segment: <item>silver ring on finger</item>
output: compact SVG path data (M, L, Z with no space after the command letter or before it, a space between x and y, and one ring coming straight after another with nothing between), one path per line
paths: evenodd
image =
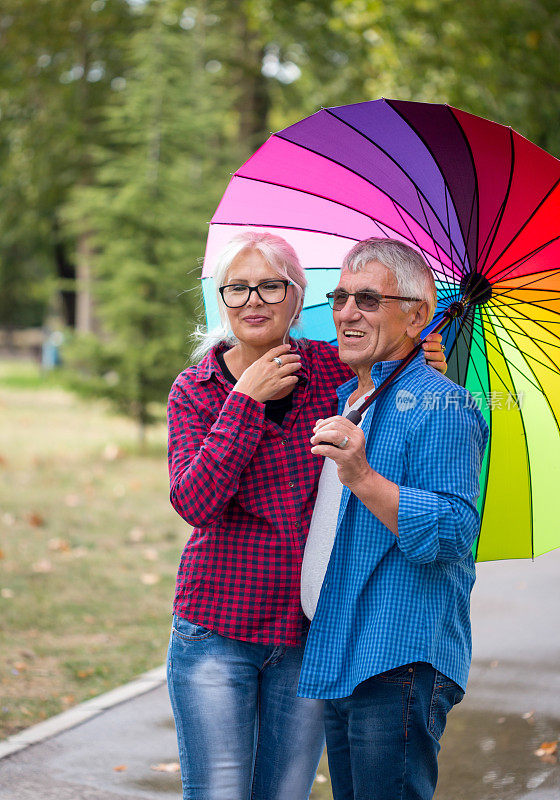
M344 436L340 443L336 446L340 449L344 449L347 447L349 440L348 436Z
M282 365L282 361L280 357L277 356L273 358L272 361L276 363L278 367L281 367Z

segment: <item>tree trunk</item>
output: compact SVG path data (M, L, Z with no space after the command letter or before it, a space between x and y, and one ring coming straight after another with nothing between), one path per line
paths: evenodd
M76 251L76 330L81 333L90 333L95 331L96 327L94 319L94 309L92 289L93 275L92 277L93 250L91 246L89 233L83 233L78 237Z

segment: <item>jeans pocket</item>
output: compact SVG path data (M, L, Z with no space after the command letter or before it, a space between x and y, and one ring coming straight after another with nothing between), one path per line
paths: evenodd
M413 664L407 664L392 669L374 676L375 680L395 683L410 682L414 671L414 667Z
M447 716L452 707L463 699L464 691L455 683L440 672L435 671L434 681L431 701L430 705L428 729L435 739L439 741L445 729Z
M205 627L192 622L178 615L174 615L172 628L173 634L184 640L193 641L204 640L209 638L213 635L213 631Z

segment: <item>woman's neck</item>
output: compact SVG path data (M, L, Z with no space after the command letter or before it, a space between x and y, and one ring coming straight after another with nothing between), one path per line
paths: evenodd
M274 347L278 346L284 342L279 342L265 345L264 347L253 346L245 343L238 343L224 353L224 359L227 366L236 379L239 379L245 370Z

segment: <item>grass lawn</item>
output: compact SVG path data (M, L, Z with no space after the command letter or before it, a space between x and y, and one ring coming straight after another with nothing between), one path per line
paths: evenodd
M175 572L187 529L169 505L165 452L165 431L163 423L150 431L146 456L137 454L135 425L110 413L104 404L86 402L42 379L35 365L0 363L0 671L1 677L0 736L6 736L124 682L164 661Z
M138 454L134 424L111 413L105 403L82 401L58 386L53 378L44 379L36 365L0 361L0 739L117 686L164 662L169 632L171 603L177 564L188 529L169 505L164 422L149 431L145 455ZM326 760L322 761L312 795L315 800L332 798Z

